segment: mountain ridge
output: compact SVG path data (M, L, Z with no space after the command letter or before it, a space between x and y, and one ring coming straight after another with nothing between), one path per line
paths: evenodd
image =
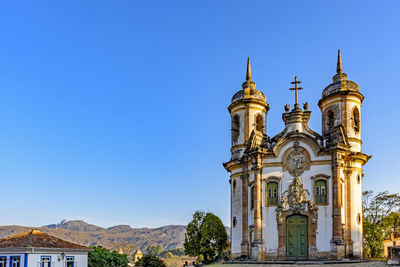
M14 225L0 226L0 239L32 230L38 230L70 242L86 246L95 246L99 245L111 250L117 250L122 249L124 253L131 255L139 247L143 252L150 245L160 245L165 250L177 248L183 248L184 237L186 230L186 226L180 225L170 225L153 228L133 228L128 225L118 225L106 228L90 224L82 220L72 220L68 221L64 220L57 224L51 224L38 227L33 227Z

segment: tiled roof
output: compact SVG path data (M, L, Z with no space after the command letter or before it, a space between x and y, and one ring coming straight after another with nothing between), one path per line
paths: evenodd
M54 237L42 232L35 230L31 230L31 231L16 235L1 239L0 240L0 248L32 247L39 248L57 248L78 249L90 249L87 247L76 244Z

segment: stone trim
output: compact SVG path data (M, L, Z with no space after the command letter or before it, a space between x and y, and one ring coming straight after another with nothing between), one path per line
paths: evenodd
M318 206L328 206L330 203L330 189L329 182L330 176L325 174L318 174L311 177L312 181L313 179L313 184L312 191L314 203ZM326 183L326 196L327 202L325 203L317 203L316 200L315 183L319 180L324 180Z
M268 183L272 182L276 182L278 184L278 188L277 197L279 201L280 197L280 196L282 185L281 180L283 179L280 177L274 176L270 176L262 179L264 182L264 197L265 207L271 207L278 206L278 202L277 204L268 204L268 191L267 193L268 188L267 188Z
M308 225L308 259L317 259L318 257L317 249L316 245L317 227L317 219L314 219L313 213L304 210L296 211L292 210L288 210L283 212L277 216L278 226L278 260L286 260L286 221L289 216L294 215L302 215L307 217Z

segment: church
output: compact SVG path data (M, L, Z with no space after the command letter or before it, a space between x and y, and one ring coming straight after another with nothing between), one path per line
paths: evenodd
M245 258L258 261L271 260L308 260L358 258L362 258L362 186L363 174L362 167L372 157L362 153L361 124L361 105L364 98L357 83L347 79L347 75L343 71L340 49L338 53L336 74L332 78L333 82L325 88L318 103L321 114L322 134L315 132L307 126L311 115L308 103L298 104L298 91L303 89L297 77L291 82L295 97L294 107L285 104L282 118L285 124L283 131L272 137L267 134L267 115L269 108L265 94L257 89L251 75L250 61L248 59L246 78L241 90L234 94L228 108L231 118L231 159L222 165L230 174L231 200L231 248L232 258Z

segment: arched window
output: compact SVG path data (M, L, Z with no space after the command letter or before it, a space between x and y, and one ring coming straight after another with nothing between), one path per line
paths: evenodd
M232 139L232 143L235 144L237 143L237 140L239 136L239 131L240 125L239 116L237 115L235 115L232 119L231 135Z
M327 113L327 123L328 129L330 129L334 126L334 122L335 118L334 119L334 114L333 110L329 110Z
M255 196L254 187L255 186L251 187L250 194L250 204L251 210L254 209L255 203L254 204L255 200Z
M268 182L267 185L267 205L277 205L278 203L278 183L276 182Z
M263 132L264 125L263 120L263 116L261 114L257 114L256 117L256 130L262 132Z
M326 180L319 180L315 181L315 202L318 204L326 204L327 202L327 184Z
M360 115L359 111L357 107L356 106L353 110L353 127L356 133L358 133L360 130Z

